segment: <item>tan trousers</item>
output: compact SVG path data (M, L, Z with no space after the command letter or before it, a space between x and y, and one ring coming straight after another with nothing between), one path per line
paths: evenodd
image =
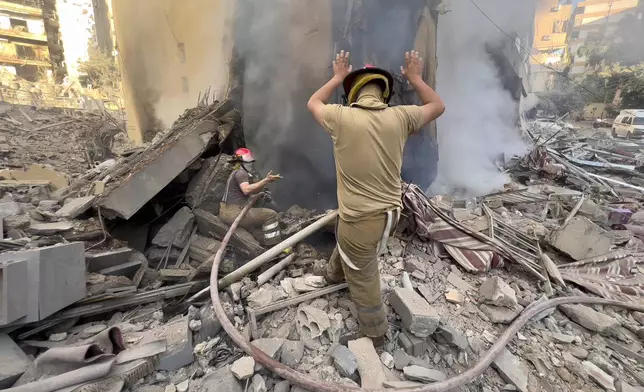
M338 283L346 279L352 299L356 306L362 332L365 336L372 338L382 337L388 331L388 324L386 314L381 295L380 279L377 256L378 243L382 238L387 219L385 213L376 217L356 222L348 222L338 219L336 235L339 246L345 254L359 270L355 270L343 262L336 246L327 268L327 278L333 282Z
M273 210L265 208L251 208L242 219L239 226L247 230L262 244L272 244L275 240L280 241L279 232L278 214ZM244 207L240 205L221 203L220 208L219 216L224 223L231 225ZM277 232L277 237L267 239L266 235L272 235Z

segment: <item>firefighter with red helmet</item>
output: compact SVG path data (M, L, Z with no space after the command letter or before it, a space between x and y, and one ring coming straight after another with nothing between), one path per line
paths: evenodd
M233 170L228 179L220 207L219 215L223 222L229 225L235 220L248 200L250 196L262 192L266 192L265 188L269 184L282 178L278 175L274 175L270 171L264 179L259 179L252 166L255 160L250 150L246 148L238 148L231 160ZM240 222L240 226L248 230L262 245L269 246L275 245L281 241L281 235L277 212L268 208L251 208Z
M352 72L349 62L349 53L342 52L337 55L333 63L334 77L310 97L307 106L316 121L330 134L333 144L336 169L339 216L336 226L336 247L328 263L325 278L329 284L346 280L358 313L362 333L379 345L383 343L388 324L381 296L378 256L386 247L388 238L394 233L402 209L401 190L401 172L404 147L408 137L444 113L444 104L436 92L422 80L423 63L417 51L407 52L401 71L422 101L422 105L388 106L394 93L393 89L394 79L390 72L370 65ZM335 90L343 86L347 106L327 104Z

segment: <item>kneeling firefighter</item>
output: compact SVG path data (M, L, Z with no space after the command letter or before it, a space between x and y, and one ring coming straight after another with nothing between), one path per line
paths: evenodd
M269 172L266 177L260 180L253 170L252 164L255 160L250 150L246 148L240 148L235 151L233 158L229 161L234 165L233 170L228 179L220 207L219 215L223 222L229 225L237 218L243 207L252 195L265 191L265 187L269 184L282 178ZM277 212L268 208L251 208L245 215L239 225L247 230L264 246L271 246L281 242L281 235Z

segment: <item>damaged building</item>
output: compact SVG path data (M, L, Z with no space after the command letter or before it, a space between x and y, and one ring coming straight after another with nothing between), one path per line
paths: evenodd
M131 113L127 126L104 111L86 112L4 105L0 112L0 228L0 388L12 391L104 391L163 392L221 391L286 392L402 389L484 391L637 391L644 387L644 318L642 269L644 246L642 144L614 139L602 131L561 123L518 123L518 108L530 92L526 53L535 9L513 1L468 2L382 1L226 1L120 1L113 2ZM395 72L407 48L418 47L427 61L424 75L454 109L411 141L405 155L403 213L398 227L377 256L381 290L389 328L382 347L360 335L358 311L344 283L329 285L322 276L334 245L335 189L330 142L303 109L309 94L330 77L329 60L337 49L352 51L356 63L376 63ZM280 205L279 224L284 239L275 246L262 246L250 232L219 219L220 202L233 167L228 160L237 147L249 145L264 167L285 175L272 194ZM397 75L395 103L414 103L416 98ZM435 175L446 191L429 197L425 190ZM159 38L144 51L137 49L155 30ZM143 131L163 128L144 137ZM202 40L207 31L213 42Z

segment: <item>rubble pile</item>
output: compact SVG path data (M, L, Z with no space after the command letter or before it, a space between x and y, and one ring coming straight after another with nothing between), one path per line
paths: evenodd
M527 132L533 141L528 155L507 160L505 169L512 177L505 190L479 198L428 197L412 184L403 186L404 218L379 259L381 287L390 325L383 347L361 336L357 310L344 283L329 287L322 276L330 255L321 244L301 242L241 277L233 272L266 252L247 231L238 228L231 238L219 272L219 299L227 317L251 344L287 366L321 380L366 388L408 388L439 382L462 373L477 362L521 312L542 300L564 296L594 296L641 303L644 226L640 144L636 141L620 141L598 131L535 123ZM105 368L99 377L83 379L87 389L101 382L117 391L305 391L276 376L234 344L224 331L205 292L213 258L229 228L218 217L219 204L229 172L227 143L242 138L239 114L228 101L189 109L170 129L141 150L115 154L53 190L53 182L4 189L0 210L6 237L0 241L0 326L0 356L11 353L10 366L0 368L0 389L68 376L69 368L61 369L59 358L92 353ZM535 316L510 342L482 375L460 390L493 392L506 391L636 391L644 388L643 352L644 314L598 305L563 305ZM279 215L284 234L295 235L325 216L294 206ZM74 369L83 375L87 365Z
M0 151L3 169L25 169L25 163L45 165L69 177L68 180L82 174L99 163L111 158L130 147L127 137L116 120L106 112L98 112L17 106L2 104L0 108ZM5 179L32 179L28 176L15 178L2 175Z

